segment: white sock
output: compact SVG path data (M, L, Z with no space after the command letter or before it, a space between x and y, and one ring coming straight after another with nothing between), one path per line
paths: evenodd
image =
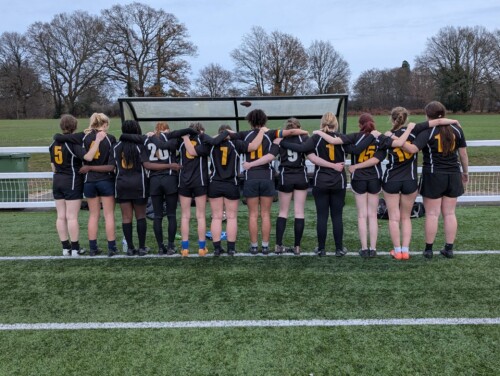
M401 250L403 252L408 253L409 251L409 247L402 247Z
M401 247L395 247L394 249L395 253L400 253L402 251Z

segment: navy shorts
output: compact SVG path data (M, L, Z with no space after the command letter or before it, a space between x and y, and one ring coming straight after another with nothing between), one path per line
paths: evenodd
M100 181L86 182L84 184L84 194L86 198L91 198L111 196L115 197L115 184L114 180L98 180Z
M408 195L416 192L418 188L417 180L407 180L403 181L390 181L382 183L383 191L389 194L397 194L402 193L400 194Z
M246 180L244 183L243 192L243 196L248 198L261 197L274 197L276 195L274 181L267 179L253 179L251 180Z
M371 179L369 180L352 180L351 183L351 188L354 193L359 194L369 193L372 194L376 194L380 193L381 189L381 183L380 179Z
M222 197L231 200L240 200L240 190L239 186L234 184L234 182L213 181L209 183L208 192L208 198L218 198Z
M424 197L432 199L436 199L444 197L444 196L452 198L460 197L464 193L464 189L461 174L459 173L448 174L436 173L422 173L420 180L419 189L420 194Z
M194 187L190 188L186 187L179 187L178 190L179 195L186 197L199 197L205 195L207 195L208 188L205 186L197 186L199 187Z
M73 176L69 175L57 174L53 174L53 196L56 201L61 199L68 200L81 200L83 197L83 176L76 176L73 180Z

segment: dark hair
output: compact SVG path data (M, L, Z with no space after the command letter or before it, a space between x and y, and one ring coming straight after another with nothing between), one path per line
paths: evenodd
M136 144L132 142L128 141L122 141L122 154L121 158L123 158L125 166L137 166L141 164L140 157ZM136 134L141 135L142 131L140 126L138 122L134 120L127 120L122 123L121 129L123 134ZM120 156L117 157L120 159Z
M452 153L455 149L455 138L452 127L448 126L439 126L438 130L440 137L439 142L441 143L442 151L442 155L446 156ZM427 118L431 120L435 119L444 118L446 114L446 109L444 105L440 102L436 101L432 101L426 105L424 109L426 114Z
M266 114L265 114L263 110L259 109L254 109L246 115L246 120L248 121L252 128L259 128L265 125L266 124L268 119Z
M219 134L226 130L232 130L232 127L231 126L226 124L221 124L218 130L218 132Z
M195 123L191 123L189 126L189 128L191 128L195 130L199 133L203 133L205 130L204 126L201 123L197 122Z
M60 129L62 130L63 134L69 134L74 133L74 132L77 128L77 124L78 122L76 118L71 115L63 115L60 120Z
M360 129L360 133L361 132L365 134L368 134L375 129L375 123L373 118L371 114L366 113L362 113L364 114L361 114L358 121Z

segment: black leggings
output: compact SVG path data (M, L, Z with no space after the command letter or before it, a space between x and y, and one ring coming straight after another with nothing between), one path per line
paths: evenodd
M328 216L331 216L333 227L333 233L336 249L343 249L343 209L345 202L346 189L323 189L314 187L312 192L314 197L317 213L317 228L318 248L324 250L327 236Z
M162 224L164 212L164 205L166 210L166 214L168 221L168 242L172 245L175 241L175 237L177 229L176 210L177 210L178 196L177 192L172 194L163 196L151 196L154 214L153 228L156 240L160 247L163 243L163 235Z

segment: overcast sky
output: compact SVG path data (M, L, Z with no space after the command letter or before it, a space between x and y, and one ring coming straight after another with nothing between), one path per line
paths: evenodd
M358 0L151 0L140 2L175 15L179 21L187 27L191 41L198 47L198 57L188 59L192 67L192 72L195 76L200 69L211 63L217 63L230 70L234 68L229 52L241 45L242 37L249 32L252 26L261 26L269 33L276 30L293 35L299 39L306 48L315 40L329 41L348 63L352 72L351 81L355 80L362 72L374 68L381 69L399 67L404 59L413 66L415 57L424 51L427 39L435 35L443 26L483 26L490 31L500 28L500 0L420 0L416 1ZM38 21L50 22L55 14L83 10L96 15L115 4L127 4L133 1L101 0L13 0L0 0L2 19L0 33L7 31L24 33L30 24Z

